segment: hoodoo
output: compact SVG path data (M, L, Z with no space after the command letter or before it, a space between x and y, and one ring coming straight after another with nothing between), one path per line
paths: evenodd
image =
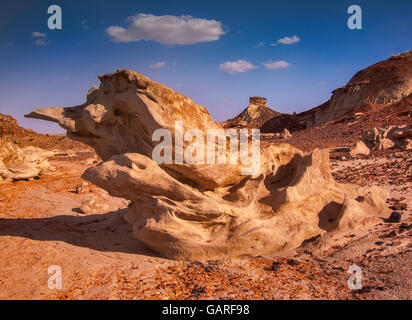
M90 90L86 104L67 108L47 108L36 110L27 116L57 122L68 131L68 136L92 146L104 160L103 164L87 169L83 175L85 179L101 187L114 196L125 198L131 201L125 218L133 227L134 236L162 255L174 259L191 260L261 254L299 246L304 240L325 232L353 228L380 221L379 217L387 216L385 201L387 196L386 192L376 187L371 188L340 184L334 181L330 171L328 150L317 150L306 154L288 144L264 145L260 148L260 166L255 174L247 176L241 174L242 165L236 164L193 165L183 164L158 165L151 157L155 143L152 139L153 132L162 127L173 133L175 121L181 121L185 129L205 130L222 127L212 120L207 110L190 99L138 73L127 70L120 70L100 77L100 87ZM265 103L266 100L252 98L251 102Z

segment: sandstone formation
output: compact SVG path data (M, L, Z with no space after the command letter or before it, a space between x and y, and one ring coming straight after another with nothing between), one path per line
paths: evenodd
M30 179L46 173L50 173L54 169L47 160L49 157L53 156L53 152L30 146L21 148L12 143L2 143L0 140L0 182L5 181L13 181Z
M369 155L371 150L385 150L393 147L397 148L406 149L412 149L412 124L407 126L391 126L385 129L379 128L375 128L363 131L361 140L351 147L350 154L353 155L362 154Z
M399 102L412 94L412 50L377 63L362 70L355 74L351 80L344 86L333 91L331 99L323 104L310 110L294 115L283 115L267 121L261 128L261 132L280 132L284 127L292 132L322 125L345 115L354 117L361 112L371 112Z
M223 127L228 128L241 128L245 127L252 128L259 128L262 124L271 119L279 116L282 114L272 109L267 106L267 99L262 97L250 97L249 106L244 109L239 115L234 118L222 123Z
M196 104L188 98L135 72L120 70L100 77L101 85L89 92L87 102L80 106L65 108L45 108L34 111L28 116L57 122L68 131L69 137L79 140L94 147L104 162L85 171L83 178L106 190L112 195L130 200L126 219L132 225L135 237L145 243L153 250L169 258L183 260L211 259L247 255L256 255L299 246L302 241L321 233L357 227L380 221L379 217L386 217L386 192L376 187L370 188L339 184L333 180L330 170L328 150L316 150L307 154L287 144L262 145L259 152L258 170L249 175L242 175L242 164L159 164L152 160L152 151L158 142L152 140L152 133L159 128L170 129L174 142L178 141L174 126L175 121L182 121L185 130L195 128L202 132L208 129L221 129L220 125L213 121L205 108ZM190 142L184 141L184 148Z

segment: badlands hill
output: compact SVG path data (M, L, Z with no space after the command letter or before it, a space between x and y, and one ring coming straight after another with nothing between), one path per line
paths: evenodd
M282 114L268 107L267 106L267 99L262 97L250 97L250 101L248 106L238 115L236 117L226 121L221 125L226 128L241 127L254 128L258 128L262 125L267 121L273 118L277 117Z
M29 134L31 131L23 128L19 126L16 120L12 117L11 116L0 113L0 137L11 136L11 135L16 136L20 136Z
M296 115L283 115L272 119L263 124L261 128L261 132L279 132L286 128L290 131L295 131L307 129L323 125L333 120L358 117L368 114L374 116L380 113L384 109L387 116L393 112L400 114L409 110L412 91L412 50L401 54L395 55L388 59L377 63L362 70L355 74L348 84L333 91L331 99L325 103L315 108ZM398 112L401 105L405 110Z

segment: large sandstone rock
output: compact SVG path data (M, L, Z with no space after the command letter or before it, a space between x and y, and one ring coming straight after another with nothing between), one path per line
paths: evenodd
M53 152L30 146L21 148L12 143L0 143L0 181L13 181L29 179L34 177L54 171L54 167L46 160L55 154Z
M116 73L100 76L101 83L100 88L94 87L89 90L86 103L79 106L64 108L47 108L39 109L25 116L56 122L67 130L68 137L85 143L93 147L104 161L114 154L121 154L127 152L137 152L151 157L153 148L157 142L152 142L152 134L156 129L164 128L174 132L175 121L182 120L185 131L194 128L205 130L206 128L217 129L222 127L212 120L207 110L203 107L194 103L191 99L180 94L167 87L155 82L144 76L127 70L120 70Z
M94 147L105 162L85 171L83 178L105 189L113 196L125 198L131 201L126 218L132 226L135 237L166 257L185 260L208 259L261 254L296 247L304 240L320 233L357 227L380 221L378 217L387 216L385 201L388 194L378 188L364 188L336 183L331 176L329 164L329 154L325 149L306 154L287 144L263 145L258 152L260 159L256 170L244 176L242 164L157 164L151 157L154 146L152 135L156 128L166 128L174 132L173 121L182 121L185 128L197 128L201 131L221 128L210 117L206 110L189 99L135 72L121 70L115 73L99 77L102 82L99 89L92 89L94 98L89 98L86 104L72 108L47 108L34 111L30 116L58 122L68 130L68 135Z

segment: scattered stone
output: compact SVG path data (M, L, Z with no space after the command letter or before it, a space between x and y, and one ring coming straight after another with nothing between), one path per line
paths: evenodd
M403 203L400 203L393 205L389 207L389 208L393 210L398 211L406 210L407 208L407 204Z
M107 203L93 199L89 199L89 200L84 201L80 207L80 211L85 214L90 214L105 213L109 210L109 206Z
M76 187L75 192L79 194L83 194L89 192L90 192L90 186L87 182L83 182L80 184L76 185Z
M280 135L281 138L284 139L288 139L292 138L292 136L288 129L285 128L281 134Z
M315 236L308 239L305 239L302 243L301 245L303 246L309 243L314 242L320 239L321 238L321 234L319 234Z
M350 152L349 152L351 156L362 155L369 155L371 152L370 148L362 141L359 141L350 147Z
M393 211L388 219L388 222L397 223L401 221L402 217L402 215L398 212L394 211L394 213Z
M299 264L299 261L298 261L294 259L288 259L287 262L289 265L295 266Z

